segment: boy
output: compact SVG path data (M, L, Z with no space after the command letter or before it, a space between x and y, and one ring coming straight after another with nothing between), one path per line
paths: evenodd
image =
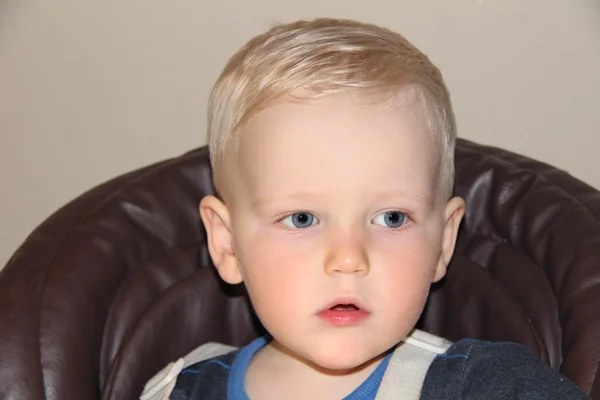
M374 399L394 351L408 341L425 303L431 283L442 279L452 255L465 204L461 198L452 197L456 127L449 94L438 69L402 36L376 26L352 21L321 19L278 26L252 40L229 60L211 95L209 107L209 144L216 188L221 198L209 196L201 200L200 213L207 231L209 250L220 277L229 284L245 283L255 311L270 337L257 339L245 348L192 365L178 376L171 399ZM461 340L434 359L417 393L422 399L451 398L516 398L521 399L586 398L580 391L521 346ZM400 384L395 398L405 398Z

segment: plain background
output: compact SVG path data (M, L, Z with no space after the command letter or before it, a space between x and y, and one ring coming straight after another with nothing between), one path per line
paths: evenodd
M175 155L205 144L205 111L209 90L229 56L251 37L276 23L321 16L352 18L380 24L404 34L441 68L453 97L461 137L498 146L556 165L600 189L600 169L597 164L600 141L600 0L257 0L125 0L0 0L0 269L31 230L64 203L97 184L126 171Z

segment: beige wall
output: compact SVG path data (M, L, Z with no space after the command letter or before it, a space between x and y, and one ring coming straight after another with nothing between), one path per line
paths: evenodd
M508 148L559 166L595 186L600 188L600 171L596 160L600 145L600 3L596 0L327 0L284 1L278 0L169 0L56 0L50 1L0 0L0 170L0 267L36 225L62 204L92 186L125 171L167 157L173 156L204 143L205 110L207 94L225 61L244 41L275 23L319 16L348 17L378 23L402 32L441 66L454 97L460 136Z

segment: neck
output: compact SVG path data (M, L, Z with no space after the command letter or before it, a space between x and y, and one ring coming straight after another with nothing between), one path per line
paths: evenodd
M359 366L350 369L340 370L327 369L294 353L274 339L269 345L259 351L253 358L250 364L245 381L246 390L250 398L255 399L285 398L290 400L295 398L302 399L310 398L314 400L321 399L339 399L348 395L364 382L380 363L387 353L378 356Z

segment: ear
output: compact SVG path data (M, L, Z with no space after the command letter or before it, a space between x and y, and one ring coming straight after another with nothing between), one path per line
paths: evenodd
M201 217L207 233L208 250L219 274L224 281L230 284L237 284L242 282L242 276L239 269L235 252L233 245L233 239L230 221L230 214L225 204L217 198L213 196L206 196L201 200L199 208Z
M454 252L458 230L465 211L465 203L463 199L459 197L454 197L446 203L444 211L444 224L442 238L442 244L437 267L433 278L433 282L437 282L445 276L448 265Z

